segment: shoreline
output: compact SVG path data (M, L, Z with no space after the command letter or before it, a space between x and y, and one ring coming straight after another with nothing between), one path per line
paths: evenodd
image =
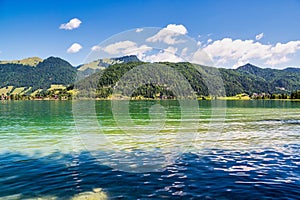
M129 101L127 100L134 101L167 101L186 100L194 100L192 99L148 99L121 99L101 98L89 98L69 99L52 99L47 98L43 99L22 99L16 100L4 99L6 100L1 99L0 101L3 102L22 101L86 101L90 100L101 101L115 101L113 100L122 101ZM223 98L204 99L198 98L197 101L216 101L214 100L223 101L290 101L299 102L300 100L300 99L243 99L227 97L221 97Z

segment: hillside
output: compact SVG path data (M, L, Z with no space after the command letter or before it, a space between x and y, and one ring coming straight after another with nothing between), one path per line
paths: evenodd
M106 58L100 59L90 62L86 64L80 65L77 67L78 71L78 76L83 77L85 77L94 73L100 70L102 70L106 68L111 65L124 63L133 62L139 62L140 60L134 55L128 55L130 56L126 56L115 58Z
M243 93L251 94L256 93L283 94L289 94L293 91L300 89L300 71L296 68L289 68L284 70L264 69L248 64L237 69L218 69L222 78L227 96L232 96ZM95 88L97 84L97 97L105 98L112 94L113 88L118 81L126 72L143 63L137 62L134 63L130 63L116 64L108 67L101 71L96 73L89 77L83 80L78 84L81 89ZM211 73L217 68L203 66L199 66L198 70L195 69L195 65L188 63L162 63L169 66L180 72L188 81L198 96L205 96L209 94L207 87L205 84L205 78L199 71ZM141 94L150 98L159 93L166 95L169 93L163 85L146 85L138 89L138 94L133 94L137 96ZM225 95L216 89L215 91L211 91L210 94L218 96ZM162 77L168 73L166 71L165 74L160 74ZM139 73L135 75L139 78ZM139 82L137 78L135 82Z
M0 64L0 88L5 86L26 87L32 87L32 89L45 88L49 88L51 84L60 84L67 85L71 84L75 81L76 75L76 69L71 65L67 62L62 59L53 57L49 57L36 65L36 68L29 65L16 64L10 63L4 64Z
M75 80L79 80L75 85L84 95L88 92L97 90L96 96L103 98L110 96L116 84L125 73L139 65L147 63L139 61L136 56L125 56L125 57L106 59L99 59L91 63L77 67L73 67L70 63L60 58L50 57L40 62L33 68L32 65L18 64L13 61L0 64L0 88L8 94L8 86L13 86L10 92L18 93L19 90L28 93L35 91L41 88L45 91L52 85L58 85L69 86L75 83ZM264 69L251 64L247 64L236 69L229 69L219 68L218 70L223 80L225 91L227 96L234 96L238 94L245 93L251 95L254 93L283 94L287 94L300 89L300 68L287 68L283 70L271 69L270 68ZM163 64L169 66L184 76L198 96L206 96L210 94L217 96L224 96L225 94L217 88L209 92L205 83L209 74L213 75L217 68L204 66L195 65L186 62L180 63L175 63L163 62L156 65ZM151 72L157 79L158 84L147 84L142 86L136 85L137 89L132 96L143 96L149 98L155 98L157 95L171 97L174 95L165 84L159 84L164 82L163 77L168 76L168 72L161 71L156 69ZM129 78L138 82L145 72L139 71ZM179 85L183 85L179 79L173 78ZM73 87L68 87L71 91ZM124 88L128 87L125 83Z
M240 67L235 70L239 72L239 74L254 78L260 81L260 83L265 85L267 87L261 87L262 91L260 92L279 93L285 91L289 93L290 92L299 89L300 79L300 69L298 68L287 68L283 70L274 69L268 68L264 69L250 64L246 64L246 65ZM259 87L258 83L254 85L258 87Z
M38 64L43 61L41 58L37 57L29 57L31 58L27 58L20 60L4 61L0 61L0 64L19 64L31 66L35 67Z

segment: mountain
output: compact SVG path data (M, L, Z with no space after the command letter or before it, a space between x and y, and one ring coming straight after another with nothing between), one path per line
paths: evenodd
M238 71L243 74L251 75L262 78L267 81L269 81L273 78L275 74L280 73L282 73L282 70L273 69L269 68L260 68L249 63L243 66L238 67L237 70Z
M39 84L37 85L40 85L44 87L47 87L52 84L57 84L68 85L74 83L74 82L76 78L77 71L71 64L64 60L60 58L53 57L49 57L42 62L37 65L35 69L37 74L40 75Z
M300 69L298 68L287 68L282 70L267 68L260 68L250 64L247 64L236 69L240 74L249 76L250 77L257 78L255 79L261 81L266 85L268 85L269 90L265 90L265 92L274 93L278 92L281 93L285 90L289 92L299 89L300 77Z
M59 84L68 85L74 83L76 76L77 71L71 64L66 61L62 59L53 57L50 57L40 62L34 67L27 65L10 63L4 64L0 64L0 88L5 86L26 87L32 87L33 89L42 88L49 88L51 84Z
M105 58L96 60L89 63L78 66L78 70L81 71L83 71L89 69L97 70L98 69L100 70L105 68L111 65L123 63L134 62L140 62L140 60L136 57L138 56L132 55L128 55L130 56L126 56L115 58Z
M29 57L31 58L27 58L20 60L4 61L0 61L0 64L20 64L34 67L38 65L36 64L38 64L43 61L41 58L37 57Z
M296 68L288 67L290 68L285 68L284 71L289 72L293 72L291 73L297 72L295 73L300 73L300 68Z
M31 88L32 91L40 88L47 89L53 84L68 86L75 84L80 91L93 91L97 89L97 96L104 98L109 96L117 83L123 75L133 68L145 63L140 61L136 56L125 56L119 58L99 59L91 63L75 67L63 59L55 57L50 57L37 63L35 66L27 64L20 64L15 61L8 61L0 63L0 89L9 86ZM247 64L236 69L226 69L195 65L186 62L178 63L173 63L166 62L162 63L156 63L167 65L183 75L189 83L198 96L205 95L209 95L208 88L206 84L209 76L212 82L218 80L213 78L217 70L221 75L227 96L232 96L243 93L251 94L256 93L283 94L287 94L300 89L300 68L287 68L282 70L266 68L266 69L255 66L251 64ZM134 95L140 95L149 97L149 98L159 94L169 96L174 95L165 84L147 84L140 87L136 84L137 90ZM163 77L169 76L168 72L154 70L150 71L159 83L164 83ZM130 77L131 80L140 81L139 77L143 76L146 72L140 71ZM220 96L225 95L217 87L210 91L213 95ZM179 85L184 85L182 80L174 78L174 81L177 81ZM26 63L25 59L21 62ZM32 61L33 59L26 59ZM130 87L125 85L123 87Z
M300 89L300 70L294 69L279 70L273 69L265 69L249 64L248 64L235 69L226 69L220 68L218 70L222 78L226 93L227 96L234 96L238 94L245 93L250 95L254 93L285 94L289 94L293 91ZM81 81L78 85L80 89L87 90L90 88L97 88L97 97L105 98L112 94L114 87L122 76L131 69L144 63L138 62L131 62L129 63L124 63L112 65L104 69ZM162 63L172 68L181 73L190 84L198 96L204 95L205 96L209 94L206 84L207 78L207 74L213 75L217 69L213 67L199 66L196 70L194 64L184 62L186 63ZM150 98L159 93L165 95L171 91L168 92L166 87L162 85L153 85L149 84L140 88L136 85L139 94L135 93L136 97L141 94ZM209 93L218 96L224 94L216 88ZM138 83L140 81L136 77L141 77L143 72L138 72L142 74L136 74L130 78ZM159 76L163 77L168 76L168 72L160 72ZM180 81L178 78L178 85L184 85ZM213 77L211 81L215 81ZM158 81L163 83L163 80ZM126 91L126 85L124 85Z
M116 58L105 58L96 60L86 64L81 65L77 67L78 71L78 75L81 77L86 77L100 70L102 70L111 65L124 63L133 62L140 62L140 60L134 55L127 55L129 56L125 56Z

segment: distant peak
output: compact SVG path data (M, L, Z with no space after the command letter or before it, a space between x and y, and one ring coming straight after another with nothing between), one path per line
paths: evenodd
M51 56L45 59L46 60L52 60L54 59L59 60L57 59L62 60L64 60L62 58L53 56Z
M300 68L292 67L287 67L289 68L285 68L284 71L291 72L298 72L299 73L300 72Z
M38 57L30 57L28 58L27 58L20 60L3 61L0 61L0 64L19 64L31 66L35 67L38 64L44 60Z
M250 63L246 63L248 64L243 65L237 68L250 68L248 67L255 68L260 68Z
M103 69L111 65L124 63L133 62L141 62L136 55L126 55L126 56L110 58L102 58L79 66L78 69L79 71L83 71L87 69L98 70Z
M110 58L113 60L118 60L126 62L139 62L140 61L136 55L128 55L124 56L115 58Z
M262 68L256 66L250 63L248 63L246 64L241 66L237 68L237 70L242 71L244 71L251 72L251 73L258 70L261 70Z

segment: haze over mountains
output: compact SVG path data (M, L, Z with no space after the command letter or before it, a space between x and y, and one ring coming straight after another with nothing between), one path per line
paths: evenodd
M143 63L135 56L126 56L118 58L99 59L92 62L75 67L63 59L55 57L50 57L44 60L36 57L25 59L18 61L0 61L0 88L9 86L20 87L32 87L32 91L40 88L45 89L49 88L51 84L72 85L78 77L81 79L86 79L86 82L91 82L91 79L102 87L108 88L112 88L113 86L123 74L134 67ZM228 69L220 68L219 71L223 79L226 95L231 96L242 93L252 94L255 93L288 93L300 89L300 68L288 68L281 70L266 68L261 68L251 64L247 64L236 69ZM188 63L164 63L181 72L189 82L198 95L207 95L207 88L203 81L203 77L194 69L192 64ZM210 67L200 66L205 70L210 69ZM100 76L105 74L105 79Z
M38 57L29 57L31 58L26 58L21 60L17 60L5 61L0 61L0 64L19 64L32 66L34 67L39 63L43 61L44 60Z
M133 62L140 62L140 61L137 57L133 55L128 55L130 56L125 56L117 58L108 58L98 59L89 63L80 65L77 68L79 77L85 77L94 73L100 70L102 70L106 68L111 65L124 63Z

